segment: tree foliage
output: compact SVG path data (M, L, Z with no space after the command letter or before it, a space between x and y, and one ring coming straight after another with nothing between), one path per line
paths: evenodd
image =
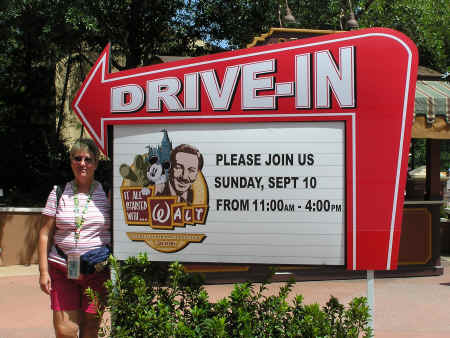
M204 52L201 48L195 49L195 43L202 37L190 18L193 14L193 6L183 0L173 0L169 1L159 0L148 1L134 0L100 0L98 1L78 1L76 5L72 5L67 14L67 21L77 30L86 32L84 42L88 50L101 50L110 42L116 55L124 56L124 61L121 65L118 61L115 65L119 70L139 67L157 62L157 56L166 55L175 55L180 56L191 55Z
M198 22L199 26L209 26L208 36L215 42L223 40L228 41L231 48L242 48L252 41L255 36L268 32L271 27L278 27L287 25L284 18L287 14L284 0L258 0L254 1L248 0L225 1L217 0L198 0L196 9ZM341 24L342 11L344 10L340 0L304 0L302 1L289 1L289 7L296 19L298 28L319 29L326 29L337 30L342 29Z
M133 68L154 62L156 55L186 55L190 52L195 55L202 52L202 48L192 48L199 37L189 17L191 10L187 3L181 0L174 1L106 0L95 1L75 0L16 0L1 2L0 29L2 36L0 43L0 84L1 88L0 107L0 141L3 145L4 164L0 176L0 186L6 193L9 203L17 205L43 204L52 185L64 182L71 177L66 147L56 132L56 109L55 70L58 62L71 62L79 73L73 76L81 81L91 65L91 56L96 55L110 41L116 55L125 56L115 62L118 69Z
M356 12L359 13L359 20L362 27L388 27L403 32L415 42L419 50L420 60L420 64L437 70L443 73L449 70L450 44L450 31L448 27L450 20L450 2L446 0L398 0L394 1L386 0L360 0L356 7Z
M0 14L0 31L2 35L0 42L0 86L1 90L0 105L0 141L2 145L3 162L0 183L6 194L13 202L26 204L44 189L48 192L47 184L51 184L51 178L57 179L60 171L60 161L67 151L55 138L55 97L54 74L55 64L60 57L65 54L64 43L66 26L60 15L63 9L58 2L42 1L24 1L11 1L5 4Z
M358 20L360 28L371 27L386 27L398 30L404 33L414 41L418 47L420 56L420 64L437 70L443 73L448 70L450 31L447 26L450 19L450 2L446 0L353 0L351 9L355 14ZM242 48L252 41L253 37L266 32L272 27L288 26L284 19L286 13L285 0L236 0L232 1L210 0L197 0L197 19L200 26L210 26L208 33L212 40L218 42L226 39L232 48ZM299 1L289 0L288 5L295 18L297 28L342 30L346 28L346 23L350 16L349 0L303 0Z

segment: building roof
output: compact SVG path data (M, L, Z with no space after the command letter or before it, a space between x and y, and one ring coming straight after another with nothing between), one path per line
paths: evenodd
M412 138L419 138L444 139L450 139L450 113L449 109L450 105L450 86L448 82L444 81L434 81L418 80L416 86L414 117L414 122L412 128Z
M414 112L415 116L425 116L427 124L431 124L435 122L437 116L442 117L448 123L450 123L449 109L450 103L450 86L448 82L442 81L434 81L418 80L416 84L415 103L415 107Z

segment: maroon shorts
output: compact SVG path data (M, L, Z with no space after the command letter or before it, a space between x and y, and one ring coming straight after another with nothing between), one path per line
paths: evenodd
M104 284L109 278L109 271L107 270L102 272L85 275L82 274L78 280L70 279L67 278L67 269L59 264L49 262L49 272L51 279L51 309L55 311L64 311L81 310L87 313L97 313L97 305L95 301L91 301L90 297L86 295L85 291L89 288L93 290L103 299L106 294L106 289Z

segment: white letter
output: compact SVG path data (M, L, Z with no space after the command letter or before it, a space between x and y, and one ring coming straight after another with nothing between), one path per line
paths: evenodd
M161 101L163 101L169 111L182 111L182 106L180 102L177 97L181 89L181 85L179 79L171 77L173 78L167 78L152 80L147 81L147 111L161 111Z
M202 219L202 215L204 210L201 208L196 208L195 210L196 214L196 218L197 220L201 220Z
M231 99L234 93L239 72L240 69L239 66L233 66L226 69L222 83L222 86L219 85L216 74L213 70L209 70L200 72L201 78L209 99L211 105L214 110L228 110L231 103Z
M344 107L348 108L355 107L354 69L354 59L353 54L354 46L340 48L339 59L339 70L337 67L329 51L328 50L315 53L316 82L316 108L331 108L330 93L330 87L340 107Z
M182 219L181 208L176 208L174 214L173 218L174 222L178 222L178 223L182 221Z
M198 73L193 73L189 74L184 74L184 110L191 111L199 111L199 88Z
M296 62L295 67L296 77L295 79L296 83L296 108L300 109L305 108L311 108L311 91L310 62L310 53L306 53L308 54L296 55Z
M273 73L275 69L275 60L269 60L253 63L242 65L242 109L275 109L275 99L274 95L257 96L257 92L261 90L274 90L274 76L258 78L257 75L267 73Z
M144 102L144 92L142 88L138 85L126 85L122 86L116 87L111 88L111 113L123 113L134 112L140 109Z

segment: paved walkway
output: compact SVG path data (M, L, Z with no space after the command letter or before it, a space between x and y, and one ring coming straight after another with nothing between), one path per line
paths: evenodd
M450 259L443 257L444 274L440 276L429 277L387 278L375 280L375 338L450 338ZM48 297L38 289L38 269L36 264L28 267L22 266L0 267L0 338L54 338ZM366 296L367 292L367 280L340 280L334 281L300 282L296 284L292 294L303 294L305 304L315 303L324 304L329 300L330 295L337 297L341 303L347 304L353 297ZM229 295L234 285L211 285L206 288L212 300L220 299ZM270 291L276 292L280 284L276 283L270 285Z

